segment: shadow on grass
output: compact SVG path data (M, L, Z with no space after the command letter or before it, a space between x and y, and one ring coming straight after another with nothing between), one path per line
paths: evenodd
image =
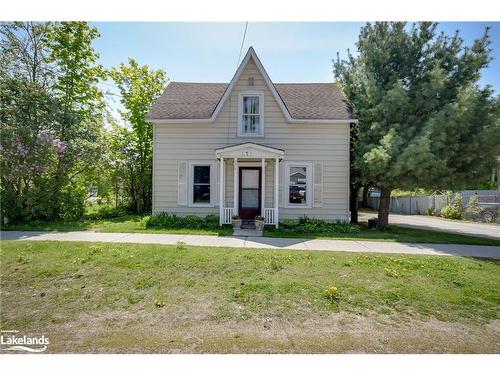
M291 230L268 228L265 229L264 235L270 237L300 238L319 239L365 240L400 242L423 243L450 244L463 244L493 246L500 246L500 240L439 231L420 229L391 225L387 228L382 230L368 228L367 223L352 224L353 231L346 233L339 232L334 230L315 233L298 233Z
M226 226L214 228L149 228L145 225L147 216L129 214L117 217L104 219L94 219L84 218L79 220L69 221L36 221L28 223L2 225L0 228L3 231L47 231L56 232L79 231L91 230L99 232L147 233L166 234L188 234L203 235L226 236L232 235L233 231L232 226Z
M28 223L12 224L2 225L0 230L9 231L24 231L28 230L39 231L37 230L46 231L66 231L85 230L94 229L97 227L111 224L128 223L139 223L143 218L143 216L137 215L125 215L119 217L104 219L93 219L85 218L78 220L65 221L61 220L55 221L35 221Z

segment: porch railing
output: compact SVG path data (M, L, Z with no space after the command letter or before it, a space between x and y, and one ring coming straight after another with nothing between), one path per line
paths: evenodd
M221 224L232 224L232 218L234 214L234 208L230 207L231 208L224 207L226 208L223 208L221 220Z
M267 225L275 225L277 222L277 209L275 208L265 208L264 211L264 223Z

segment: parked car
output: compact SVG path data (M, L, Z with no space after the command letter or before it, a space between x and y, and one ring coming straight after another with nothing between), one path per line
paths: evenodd
M289 202L292 203L299 203L297 204L303 203L303 202L305 198L305 190L302 189L298 186L290 186L289 198Z

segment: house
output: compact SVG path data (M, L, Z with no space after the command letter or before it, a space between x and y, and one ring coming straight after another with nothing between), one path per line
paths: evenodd
M272 83L254 50L250 47L230 83L201 83L171 82L149 111L147 118L154 124L153 181L153 213L168 212L183 216L190 214L198 215L217 214L220 218L220 224L230 224L234 214L250 220L259 215L264 217L266 224L278 225L279 220L297 219L305 215L330 221L349 220L349 149L350 123L355 122L344 97L334 83Z

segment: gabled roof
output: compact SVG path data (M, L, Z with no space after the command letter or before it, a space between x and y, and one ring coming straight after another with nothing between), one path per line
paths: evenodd
M170 82L166 89L153 105L148 114L148 119L206 119L211 117L217 104L220 100L226 89L229 84L223 83L198 83L176 82Z
M153 105L148 114L146 119L156 122L181 122L214 122L225 102L231 93L234 86L251 58L266 82L274 98L280 107L285 117L288 122L337 122L354 121L347 100L336 85L332 83L293 83L273 84L270 79L252 47L251 46L229 84L221 83L199 83L171 82Z

